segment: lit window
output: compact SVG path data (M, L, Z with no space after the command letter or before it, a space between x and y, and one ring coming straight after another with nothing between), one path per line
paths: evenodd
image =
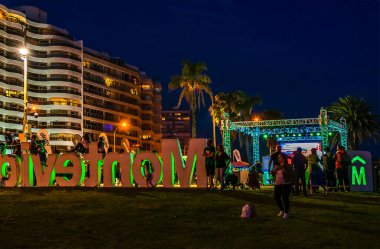
M181 113L175 113L175 116L181 116Z
M83 67L88 68L90 68L90 62L88 61L84 61L83 63Z
M104 81L106 86L111 86L113 82L113 80L112 79L108 77L104 77Z
M162 117L162 121L165 121L167 119L164 117Z
M9 97L17 97L18 96L18 92L16 91L10 90L6 90L6 96Z

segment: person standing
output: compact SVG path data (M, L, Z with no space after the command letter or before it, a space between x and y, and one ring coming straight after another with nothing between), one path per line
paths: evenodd
M98 146L98 153L101 153L102 155L103 160L106 154L105 148L104 137L99 137Z
M273 167L272 169L279 164L278 161L278 156L281 152L282 148L280 145L277 145L276 148L276 152L275 152L271 154L269 163L268 168L268 175L270 175L271 171L271 166L273 162Z
M333 155L330 152L330 148L326 147L325 149L325 153L322 158L323 162L323 166L325 175L327 190L328 192L329 190L329 188L336 188L335 169L335 164Z
M224 185L224 174L226 169L230 162L230 156L226 153L225 153L223 145L218 145L217 147L217 151L215 159L216 165L216 178L221 184L221 191L223 191L225 186Z
M307 160L308 164L306 172L306 183L310 185L311 193L313 189L313 181L312 177L313 169L315 173L316 172L318 165L319 161L320 161L318 156L316 152L317 151L316 148L312 148L311 151L311 155L310 153L307 157ZM315 180L317 180L316 178Z
M16 141L13 153L20 158L21 158L22 153L21 148L21 144L19 139L14 140Z
M203 154L204 158L205 156L205 162L206 172L208 179L208 185L210 189L213 189L214 188L214 184L215 166L215 147L212 146L213 142L212 140L208 140L207 143L207 147L204 149Z
M280 211L277 216L281 216L285 219L289 218L288 217L290 204L289 197L291 192L293 175L293 171L291 165L288 164L286 159L287 157L285 154L281 153L278 156L278 164L273 169L271 173L275 178L274 195L274 199Z
M338 186L342 192L343 191L345 190L349 192L350 190L350 186L348 173L348 169L351 162L351 158L345 150L345 146L339 145L337 147L337 151L335 155L335 164L337 176L338 184Z
M256 161L254 167L254 171L258 177L258 180L259 184L262 184L262 175L263 177L262 167L261 163L258 161Z
M30 154L34 155L38 155L38 150L37 137L38 136L34 135L31 137L30 148Z
M299 196L299 181L301 180L303 192L304 196L307 196L306 185L305 176L305 172L307 165L307 159L302 153L302 148L298 147L296 152L292 160L293 166L295 170L295 195Z

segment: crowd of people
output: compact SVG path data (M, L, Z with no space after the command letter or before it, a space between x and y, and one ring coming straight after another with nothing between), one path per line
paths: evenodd
M227 167L229 164L231 159L227 153L225 153L223 145L218 145L216 149L213 145L213 141L208 139L207 143L207 147L203 150L203 155L205 158L206 173L208 178L208 189L215 189L216 187L214 183L214 175L215 177L216 183L220 182L220 190L223 191L225 187L225 174Z
M283 153L280 145L277 145L275 151L270 157L268 171L271 181L274 185L274 199L279 209L278 215L286 219L289 214L289 198L291 193L297 196L302 192L304 196L318 191L325 193L332 191L350 191L350 186L348 172L351 159L343 146L338 145L336 153L332 154L329 148L325 148L323 155L319 158L316 147L311 149L309 155L305 156L305 151L300 147L290 155ZM224 190L225 186L225 179L229 177L225 173L231 160L229 156L225 153L222 145L218 145L216 149L212 146L212 140L208 140L207 145L203 152L204 157L209 189L216 189L215 183L220 183L220 190ZM257 161L254 163L249 172L257 177L259 185L263 183L263 174L261 162Z
M273 163L273 169L268 168L269 173L273 176L275 185L274 190L274 198L280 211L278 215L288 219L289 205L289 197L292 191L292 187L294 184L293 194L298 196L301 188L304 196L308 196L308 188L311 194L316 191L321 187L324 193L331 191L350 191L350 187L348 171L351 159L343 146L338 145L336 153L333 156L329 148L325 148L325 152L321 158L317 155L315 147L311 149L311 153L306 157L303 153L302 148L298 148L290 157L281 152L281 146L276 146L276 152L271 155L270 164Z

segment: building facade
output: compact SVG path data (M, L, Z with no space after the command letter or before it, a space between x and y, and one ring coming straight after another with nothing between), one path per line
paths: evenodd
M75 134L83 135L82 126L83 99L82 88L82 69L83 45L81 41L75 41L67 31L45 23L36 22L27 18L23 12L36 14L39 10L32 7L21 7L19 11L11 10L0 4L0 121L1 133L19 133L22 129L24 104L23 103L23 72L24 68L19 52L20 47L27 47L29 52L27 56L28 86L28 108L27 112L28 122L34 133L41 129L46 129L51 137L51 145L65 147L72 145L71 137ZM39 118L35 118L33 113L39 113ZM45 17L40 12L40 21Z
M155 83L135 67L125 63L120 59L84 47L82 41L76 41L64 30L46 23L47 16L45 12L33 7L25 6L13 11L0 4L0 134L18 133L22 132L24 86L23 77L23 62L20 57L19 51L20 47L26 47L29 52L27 56L28 85L28 125L32 127L31 132L35 133L41 129L46 129L50 133L51 144L59 150L70 149L73 145L72 139L74 135L78 134L82 137L86 132L95 142L103 131L107 136L111 147L113 147L115 134L116 150L126 149L122 147L122 139L127 138L132 148L142 147L144 149L161 151L158 145L161 141L160 122L154 122L161 119L161 86ZM38 112L38 119L33 115Z
M190 111L168 110L163 110L162 113L162 138L167 139L177 138L179 140L182 151L184 155L186 155L190 138L191 138L191 126Z
M142 150L154 150L160 153L161 151L161 109L162 111L161 84L155 83L148 77L144 73L142 74L141 93L141 107L142 115L141 113L142 123Z
M140 91L141 78L139 70L122 62L120 59L111 57L106 54L97 52L85 47L84 52L83 68L84 72L83 76L83 86L84 98L83 102L84 108L83 116L84 124L84 133L88 133L93 140L97 140L100 133L104 132L107 136L111 147L113 147L115 134L115 145L117 150L124 149L122 145L122 139L127 137L132 147L140 147L142 131L141 126L141 106ZM121 124L126 123L125 127Z

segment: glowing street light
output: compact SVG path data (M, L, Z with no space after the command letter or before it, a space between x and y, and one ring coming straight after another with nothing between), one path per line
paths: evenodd
M122 122L124 123L121 123L121 127L119 126L117 126L114 132L114 142L113 151L116 152L116 133L118 129L119 128L123 128L127 127L127 123L126 122Z
M21 49L20 47L19 52L21 56L26 56L28 53L28 49L24 47L22 48Z
M26 134L28 133L27 120L27 102L28 104L27 95L27 61L28 49L25 47L23 47L19 49L20 56L21 58L24 62L24 99L23 103L24 107L23 114L23 127L24 139L25 143L27 141L27 137Z

